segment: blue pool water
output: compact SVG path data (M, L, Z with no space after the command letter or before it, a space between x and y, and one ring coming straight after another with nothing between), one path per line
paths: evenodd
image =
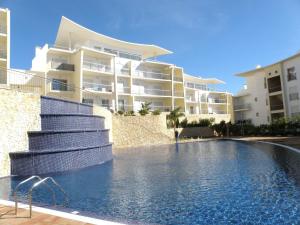
M106 164L70 172L52 175L63 187L67 191L70 200L67 211L77 210L82 215L89 215L103 219L135 224L277 224L300 224L300 154L283 148L265 144L246 144L241 142L227 141L210 141L196 143L180 144L177 149L174 145L140 148L123 150L114 154L114 160ZM0 192L3 198L22 178L17 177L12 179L0 179ZM34 201L41 203L50 203L50 196L42 191L36 191Z

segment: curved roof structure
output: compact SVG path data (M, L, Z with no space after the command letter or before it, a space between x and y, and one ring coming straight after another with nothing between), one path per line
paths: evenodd
M81 43L88 41L94 41L102 44L106 46L109 46L116 49L116 50L120 50L137 53L141 55L143 59L151 58L162 55L171 54L172 52L168 50L158 46L149 44L142 44L129 42L110 37L96 32L82 26L65 17L62 17L56 39L55 44L58 46L69 46L70 39L72 43L76 42Z

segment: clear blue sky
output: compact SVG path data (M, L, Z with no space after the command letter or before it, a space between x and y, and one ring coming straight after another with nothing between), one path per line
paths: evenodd
M142 43L155 44L171 50L174 54L160 57L159 60L170 62L185 68L186 73L208 77L214 76L228 83L221 88L234 93L238 91L243 83L243 79L235 77L235 73L253 69L257 64L266 65L291 55L300 50L300 0L193 0L66 0L0 0L0 7L8 7L11 11L11 67L25 69L30 68L35 46L41 46L46 43L54 43L61 16L65 16L82 25L101 33L123 40Z

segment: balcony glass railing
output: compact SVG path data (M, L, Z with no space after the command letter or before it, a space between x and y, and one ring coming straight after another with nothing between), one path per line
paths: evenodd
M251 104L235 104L234 106L234 110L250 110L251 108Z
M112 69L110 65L104 64L93 62L88 61L84 61L83 64L83 68L89 70L103 72L108 73L112 73Z
M119 87L117 88L118 92L119 93L130 94L130 87Z
M151 111L158 110L162 112L167 112L171 111L171 108L173 107L169 106L160 106L150 105Z
M205 90L205 91L209 90L206 85L199 84L187 82L186 84L185 82L185 87L195 89L201 90Z
M5 59L7 58L7 53L5 49L0 49L0 58Z
M196 98L195 97L187 96L186 95L185 100L188 102L197 102Z
M129 112L127 111L132 111L133 110L133 106L131 105L125 105L119 104L118 107L118 111Z
M122 75L129 76L130 74L130 69L128 68L122 68L120 71L121 76Z
M89 91L90 89L90 91L107 92L113 92L113 88L112 85L102 84L97 83L83 82L83 89Z
M174 91L174 96L179 97L183 97L184 96L184 92L180 91Z
M283 104L277 104L273 105L270 105L271 112L272 111L279 110L283 110L284 108Z
M51 69L59 70L70 71L75 71L75 67L74 64L64 63L66 62L55 61L51 61Z
M218 98L208 98L208 102L211 103L226 103L227 102L226 99Z
M174 76L173 80L174 78L174 81L181 82L183 81L183 78L182 77Z
M7 29L5 25L0 25L0 33L2 34L6 34L7 33Z
M146 89L137 90L133 90L133 94L142 95L150 95L165 96L171 96L171 92L170 90L154 89L148 89L144 88Z
M282 90L281 87L281 85L276 85L278 86L269 86L269 87L268 90L269 88L269 93L277 92Z
M171 80L171 75L169 74L157 72L148 71L136 70L134 76L136 77L143 78L158 79L167 80Z

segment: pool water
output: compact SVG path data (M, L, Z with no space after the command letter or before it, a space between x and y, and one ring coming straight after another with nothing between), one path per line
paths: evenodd
M262 144L246 144L242 142L228 141L209 141L174 145L168 145L130 149L119 151L114 154L114 160L102 165L74 171L51 175L67 192L70 200L67 211L77 210L82 215L89 215L103 219L134 224L258 224L300 224L300 154L296 152L272 145ZM11 179L0 179L2 197L12 189L22 178L16 177ZM34 201L41 203L51 203L51 196L42 190L34 192ZM62 196L58 199L62 202Z

